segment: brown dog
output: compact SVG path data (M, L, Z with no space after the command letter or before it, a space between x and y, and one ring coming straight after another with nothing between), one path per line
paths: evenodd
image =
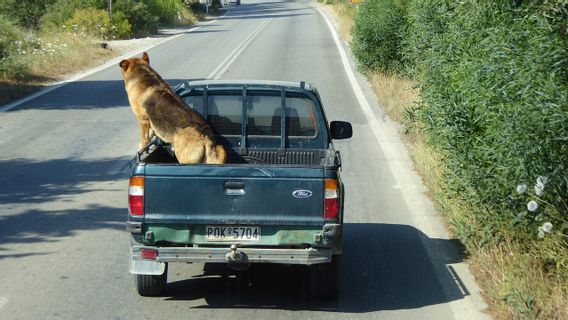
M144 52L142 57L123 60L119 64L122 70L129 102L140 124L141 134L140 149L150 141L152 131L162 140L172 144L174 151L179 162L183 164L202 163L209 163L220 164L226 162L226 151L222 146L214 144L214 137L211 127L201 115L187 106L172 90L168 84L150 67L148 54Z

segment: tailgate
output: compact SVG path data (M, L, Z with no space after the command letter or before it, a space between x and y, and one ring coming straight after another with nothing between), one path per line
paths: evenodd
M179 223L202 224L208 223L221 224L294 225L323 225L324 167L304 167L229 165L218 166L202 165L181 166L177 165L145 165L145 221L151 223Z

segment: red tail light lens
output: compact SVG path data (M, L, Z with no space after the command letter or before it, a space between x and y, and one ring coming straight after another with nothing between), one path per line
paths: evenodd
M135 176L136 177L131 177L130 182L128 195L128 199L129 209L130 215L136 216L140 216L144 215L144 178Z
M337 180L333 179L325 179L325 188L324 211L324 219L339 219L339 200L338 193L339 193Z
M153 249L142 249L141 248L140 253L141 258L149 260L156 260L158 253L158 251Z
M325 199L324 219L336 219L338 218L339 210L339 202L337 198L333 199Z

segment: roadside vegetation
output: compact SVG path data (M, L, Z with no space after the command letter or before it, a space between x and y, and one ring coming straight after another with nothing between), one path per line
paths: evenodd
M368 75L382 104L391 117L402 124L411 155L441 213L445 215L454 234L467 246L470 262L491 308L490 313L500 319L568 319L568 0L538 0L534 1L364 0L354 15L342 13L354 11L348 0L331 0L342 18L352 22L350 45L361 70Z
M109 12L109 0L0 0L0 105L27 94L48 83L61 78L66 74L83 70L99 64L102 60L117 54L109 49L105 42L109 40L148 36L156 33L159 26L192 25L204 16L204 9L201 5L179 0L112 0L112 16Z

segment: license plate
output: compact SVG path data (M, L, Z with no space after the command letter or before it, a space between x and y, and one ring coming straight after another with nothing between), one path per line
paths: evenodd
M207 225L205 228L205 240L208 241L260 241L260 236L261 230L259 226L223 226Z

